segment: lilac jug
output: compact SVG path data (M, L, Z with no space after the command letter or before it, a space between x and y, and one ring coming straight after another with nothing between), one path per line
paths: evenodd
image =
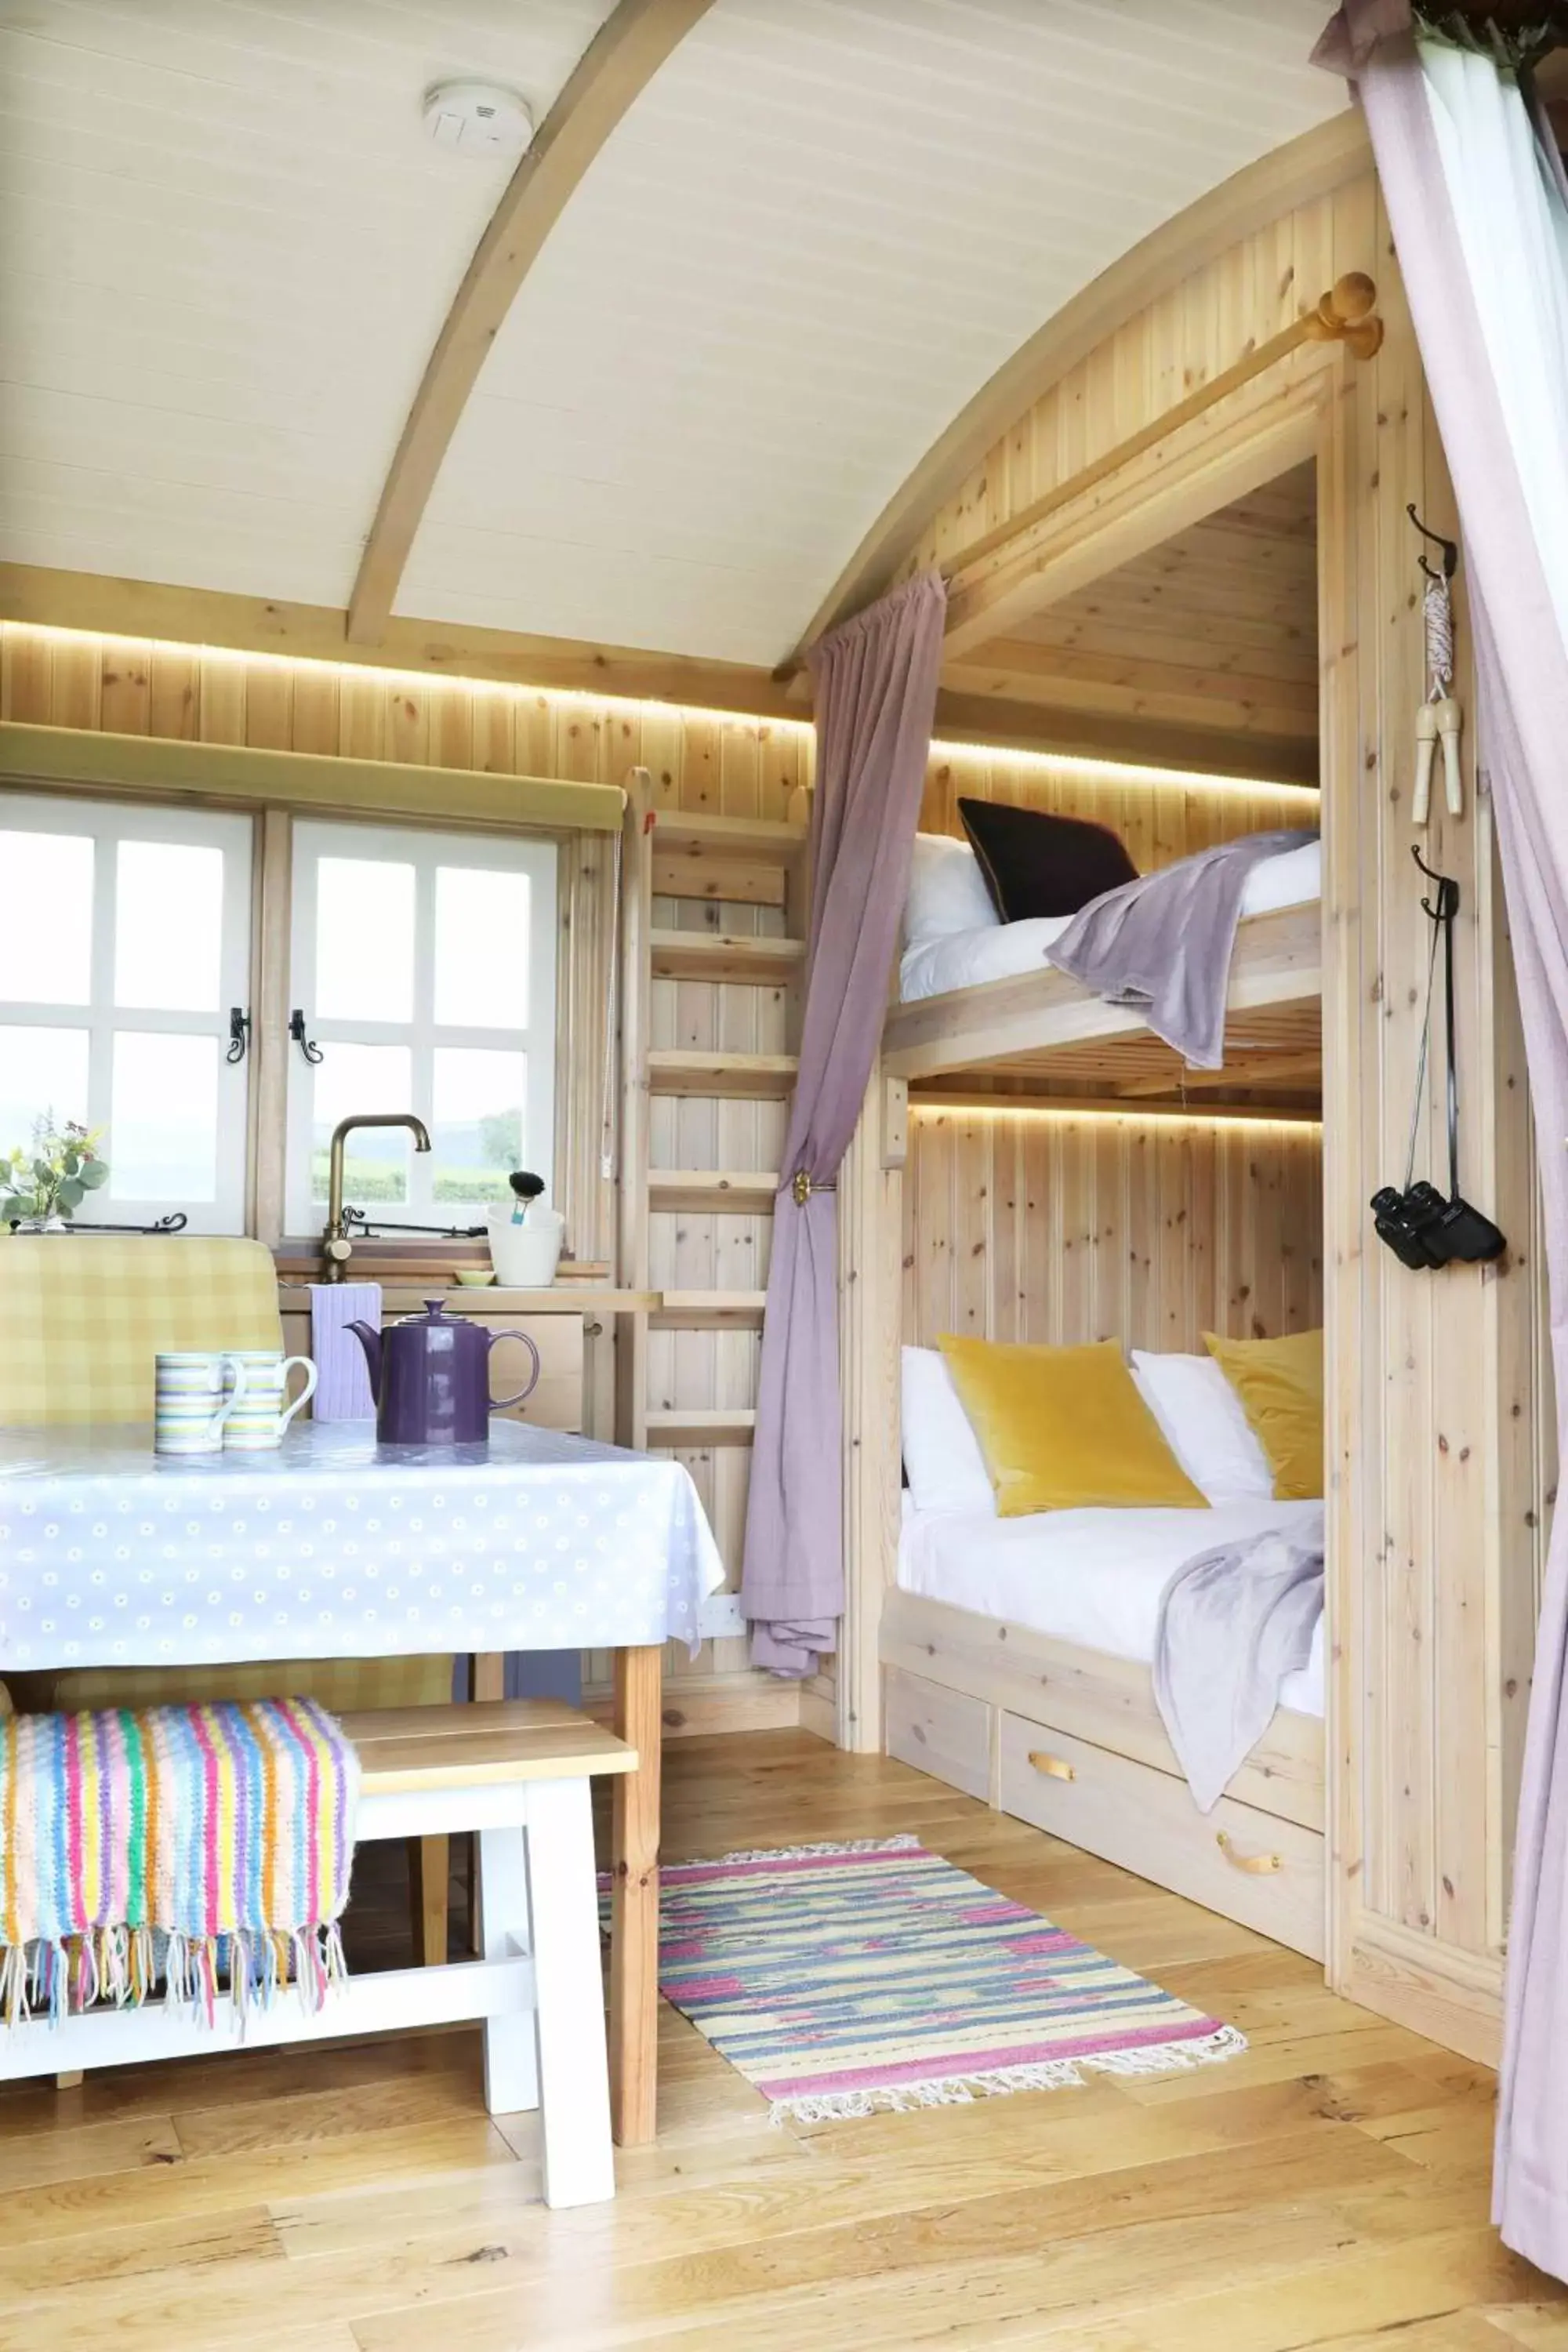
M540 1377L541 1359L533 1340L523 1331L492 1333L467 1318L447 1314L439 1299L426 1300L425 1316L406 1318L380 1332L362 1320L349 1324L363 1348L376 1406L378 1439L386 1444L454 1444L488 1443L489 1414L523 1402L532 1391ZM510 1338L521 1342L532 1361L526 1386L514 1395L491 1402L488 1362L494 1343Z

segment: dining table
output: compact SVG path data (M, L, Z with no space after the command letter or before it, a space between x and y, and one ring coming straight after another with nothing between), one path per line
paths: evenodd
M500 1696L501 1661L510 1650L605 1650L614 1654L613 1728L638 1752L637 1769L616 1780L611 1832L610 2053L614 2131L623 2146L650 2141L656 2129L661 1666L668 1640L698 1648L703 1601L724 1582L719 1553L689 1472L679 1462L519 1423L493 1423L487 1444L437 1446L381 1444L372 1423L297 1422L275 1452L158 1455L151 1429L61 1425L0 1429L0 1675L90 1666L179 1666L259 1660L468 1654L475 1698Z

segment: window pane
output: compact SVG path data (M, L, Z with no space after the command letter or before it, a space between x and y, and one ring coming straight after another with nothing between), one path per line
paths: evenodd
M333 1044L324 1048L325 1059L314 1071L311 1148L311 1200L325 1205L329 1190L329 1152L332 1129L344 1118L357 1113L407 1112L412 1107L411 1057L407 1047ZM351 1206L370 1210L404 1205L408 1202L408 1162L413 1139L405 1129L365 1129L349 1136L345 1155L345 1202Z
M114 999L120 1006L163 1010L211 1011L219 1008L225 860L221 849L130 839L118 845L117 868Z
M45 1116L57 1127L68 1120L88 1123L88 1035L85 1030L0 1026L0 1153L8 1153L18 1145L31 1147L35 1124Z
M395 1022L412 1019L415 928L415 869L411 865L364 858L322 857L318 866L315 1013L323 1018Z
M35 1003L85 1004L89 1001L94 844L84 836L0 830L0 998Z
M436 889L435 1019L443 1024L525 1029L528 1020L528 968L530 946L530 882L526 874L442 866L437 869Z
M522 1053L468 1049L437 1049L434 1055L432 1139L435 1154L433 1197L437 1202L505 1202L512 1197L506 1179L511 1171L525 1167L522 1107L526 1099L527 1060Z
M110 1169L109 1190L115 1201L211 1202L216 1189L218 1047L216 1038L120 1032L114 1035L110 1121L104 1149Z

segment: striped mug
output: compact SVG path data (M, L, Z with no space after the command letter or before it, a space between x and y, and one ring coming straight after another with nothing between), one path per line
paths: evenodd
M225 1361L243 1379L243 1393L223 1429L222 1442L225 1452L258 1452L279 1447L289 1423L316 1391L319 1369L311 1360L303 1356L287 1357L279 1349L225 1350ZM297 1367L306 1374L304 1386L290 1403L288 1400L289 1375Z
M158 1454L185 1455L217 1453L222 1447L226 1424L246 1393L247 1377L244 1366L222 1351L159 1352L155 1358L154 1448Z

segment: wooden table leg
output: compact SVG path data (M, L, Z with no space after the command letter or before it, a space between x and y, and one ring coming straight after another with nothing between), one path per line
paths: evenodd
M474 1702L501 1700L505 1696L505 1653L474 1654L471 1663L470 1695Z
M616 1778L614 1789L611 1867L613 1872L609 2043L613 2135L619 2146L645 2145L655 2137L657 2116L657 2033L662 1646L622 1648L615 1654L614 1730L639 1752L638 1769Z

